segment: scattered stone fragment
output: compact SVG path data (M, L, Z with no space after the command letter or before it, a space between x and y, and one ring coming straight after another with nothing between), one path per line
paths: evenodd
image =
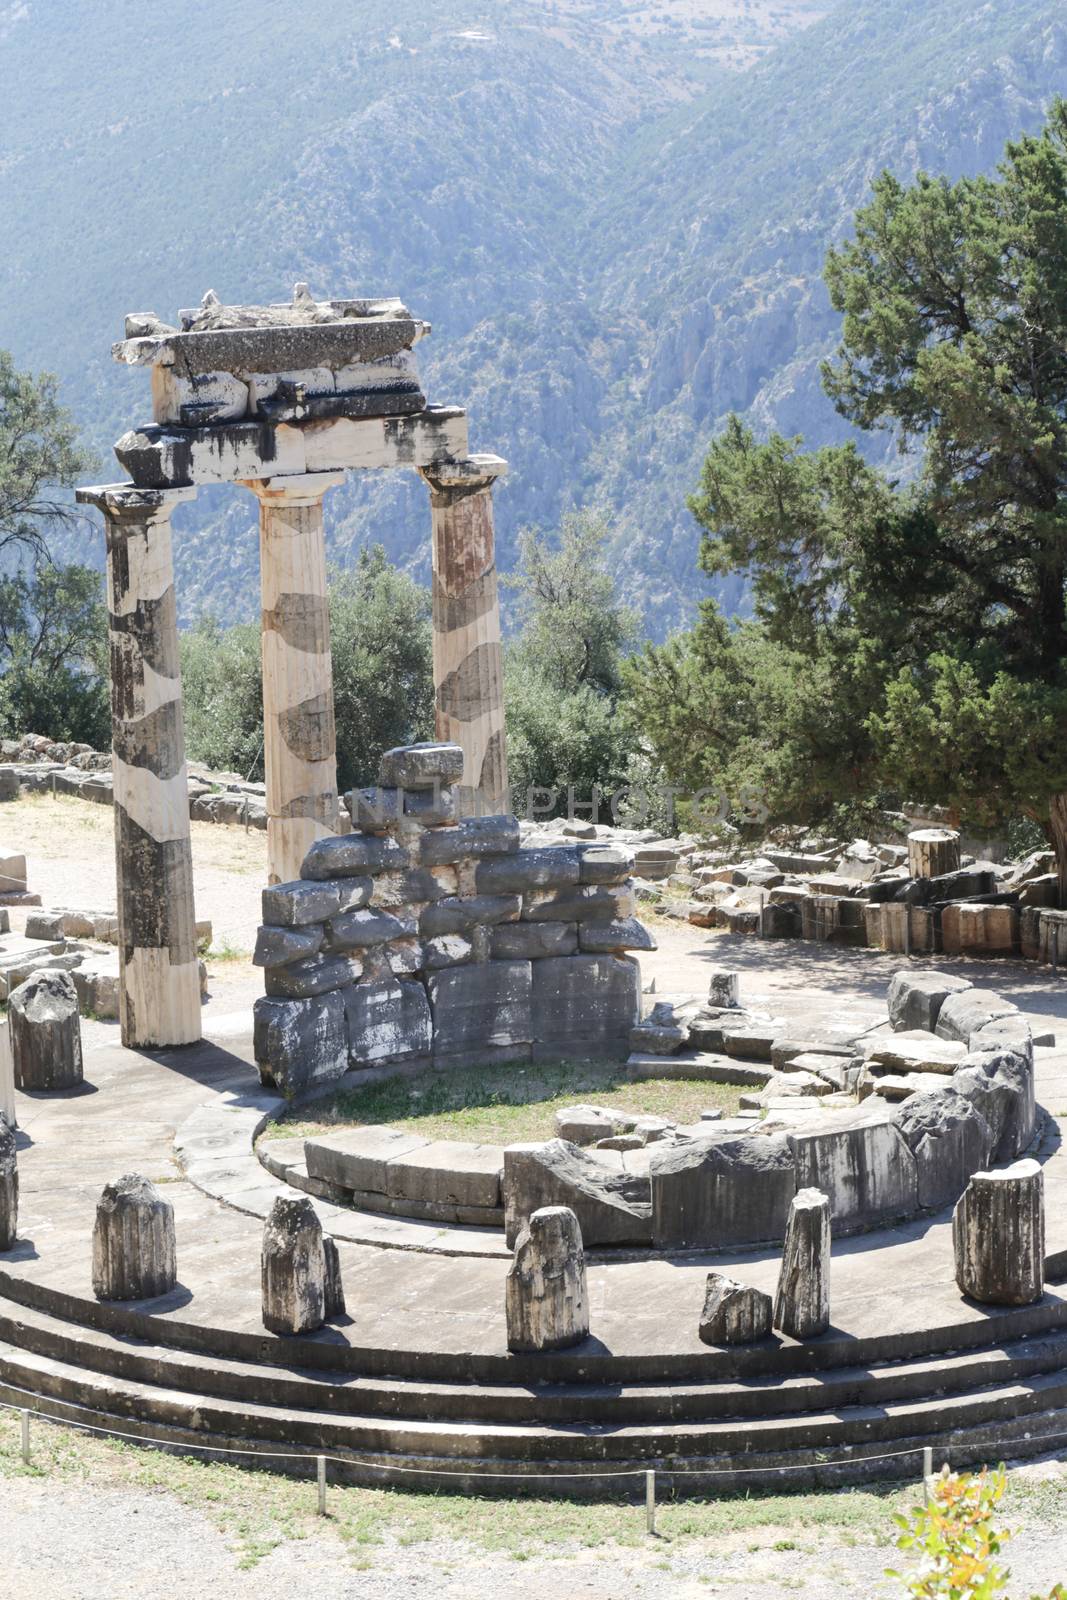
M0 1252L11 1250L16 1243L17 1233L19 1186L15 1128L4 1113L0 1113Z
M295 1335L316 1330L323 1325L327 1314L326 1281L326 1255L321 1224L310 1199L278 1195L265 1222L261 1253L262 1319L268 1330L280 1335Z
M582 1231L574 1211L564 1206L549 1206L536 1209L521 1227L514 1243L514 1257L506 1279L506 1316L508 1348L515 1352L532 1352L565 1348L582 1342L589 1334L589 1313Z
M1043 1173L1037 1162L1026 1158L1004 1169L974 1173L953 1214L953 1238L957 1283L962 1293L984 1305L1028 1305L1042 1297L1045 1243Z
M723 968L712 968L709 976L708 1005L725 1008L737 1008L740 1004L740 991L739 976L736 972Z
M973 987L968 980L940 972L919 970L897 972L890 982L887 999L890 1022L894 1030L905 1031L920 1029L932 1032L936 1025L941 1007L948 996Z
M829 1326L829 1283L831 1246L830 1203L827 1196L816 1189L799 1189L791 1204L773 1313L773 1325L789 1337L802 1340L821 1335Z
M770 1336L772 1321L772 1302L769 1295L718 1272L710 1272L707 1279L705 1299L698 1329L700 1340L707 1345L734 1345L754 1342Z
M601 1139L610 1137L621 1127L620 1118L610 1108L577 1105L558 1109L555 1115L556 1136L561 1139L580 1146L598 1143Z
M94 1293L103 1300L141 1300L168 1294L177 1282L174 1214L172 1205L161 1196L153 1183L141 1175L127 1174L106 1186L97 1204L92 1246L92 1280Z
M24 1090L58 1090L74 1087L84 1081L77 992L69 973L62 971L42 971L32 976L11 992L9 999L9 1022L15 1086Z

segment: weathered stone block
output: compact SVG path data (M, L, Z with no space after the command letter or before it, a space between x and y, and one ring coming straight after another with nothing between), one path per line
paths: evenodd
M73 981L66 971L39 971L10 992L8 1013L15 1087L25 1090L58 1090L74 1087L84 1080L77 993Z
M523 897L523 918L527 920L586 921L610 922L626 920L634 915L634 898L632 887L604 886L576 886L558 891L531 891Z
M798 1132L787 1136L795 1157L798 1189L816 1188L828 1197L835 1224L858 1225L910 1214L918 1208L918 1189L915 1161L895 1122L895 1113L880 1105L865 1116L866 1105L860 1113L845 1112L826 1131Z
M630 951L653 951L657 949L656 941L647 928L634 916L623 920L603 923L597 922L582 922L578 924L580 949L587 953L609 953Z
M429 1000L432 1008L435 1056L490 1047L503 1047L529 1043L533 1036L531 1009L531 963L495 960L433 974L428 981Z
M656 1145L650 1159L654 1243L660 1248L709 1247L756 1243L781 1238L797 1183L793 1152L785 1136L754 1134L737 1137L715 1134L670 1146Z
M254 1054L262 1078L288 1096L296 1094L311 1085L339 1078L348 1068L348 1049L345 1025L345 1001L340 991L334 991L311 999L289 1000L260 998L254 1004Z
M901 1107L897 1115L897 1127L912 1153L916 1167L918 1202L923 1207L938 1208L956 1200L973 1174L988 1162L995 1144L993 1131L974 1101L948 1087L935 1093L911 1096Z
M580 856L578 848L569 846L549 846L541 848L521 849L506 858L479 862L476 875L477 890L482 894L523 893L536 888L554 888L577 884L579 880Z
M548 1206L533 1212L515 1240L514 1257L506 1279L506 1319L508 1348L516 1353L560 1349L582 1342L589 1334L589 1313L582 1231L575 1213L565 1206Z
M322 954L284 966L265 969L265 986L267 995L273 998L309 998L344 988L360 976L359 963L347 958Z
M316 955L322 947L323 929L319 926L313 925L305 929L295 927L273 926L264 925L258 929L252 965L263 967L273 967L304 960Z
M563 958L547 958L532 963L532 1036L536 1044L546 1050L621 1058L629 1053L629 1037L640 1016L640 971L637 963L628 957L580 955Z
M426 827L435 827L453 823L458 819L458 791L452 787L436 786L430 789L411 792L403 790L403 815Z
M517 919L521 909L521 898L515 894L479 894L473 896L445 898L426 906L419 919L419 930L423 937L431 938L454 933L467 933L474 925L490 925Z
M1010 905L990 905L959 903L944 906L941 917L942 947L945 953L1010 954L1018 943L1018 908Z
M799 1340L817 1337L829 1328L829 1287L831 1250L830 1203L827 1196L815 1189L805 1188L797 1191L790 1210L773 1313L773 1325L787 1336Z
M326 926L325 947L327 951L359 950L365 947L396 939L415 938L418 926L414 916L366 908L347 911L330 919Z
M432 1034L430 1006L422 983L395 979L356 983L344 992L344 1002L347 1019L349 1060L354 1067L375 1062L430 1054Z
M423 833L419 842L419 859L425 866L438 866L458 863L469 857L477 858L519 850L520 834L518 820L513 816L468 817L454 826L430 829Z
M25 926L25 938L36 939L62 944L65 937L62 913L46 912L35 912L27 915Z
M430 972L464 964L472 960L474 956L474 946L471 938L458 934L449 934L429 939L422 943L420 965L423 970Z
M575 1212L586 1244L649 1244L652 1236L649 1178L643 1175L614 1170L576 1146L557 1139L543 1143L517 1144L505 1148L502 1188L506 1214L506 1234L509 1247L514 1246L522 1225L541 1206L566 1206Z
M958 1040L969 1045L971 1037L990 1022L1017 1012L1018 1008L991 991L975 988L968 989L947 995L939 1011L935 1031L939 1037Z
M579 847L579 882L589 885L624 883L632 875L634 868L634 857L631 851L617 846L592 845Z
M105 1187L96 1208L92 1245L92 1284L96 1297L107 1300L140 1300L168 1294L177 1282L174 1209L147 1178L130 1173Z
M346 1315L346 1304L343 1284L339 1251L336 1242L331 1235L323 1232L323 1244L325 1269L324 1288L324 1318L328 1322Z
M957 1040L943 1039L919 1029L894 1034L890 1039L872 1041L867 1050L867 1060L872 1069L880 1068L892 1072L939 1072L949 1077L966 1052L966 1046Z
M1028 1159L998 1171L975 1173L954 1210L953 1237L957 1283L962 1293L984 1305L1026 1305L1042 1298L1045 1242L1043 1172L1036 1161Z
M15 1245L17 1236L19 1184L15 1127L4 1112L0 1112L0 1252L11 1250Z
M490 932L490 954L494 960L525 960L574 955L578 947L577 925L573 923L539 922L515 922L494 926Z
M338 911L340 906L340 891L336 885L327 883L308 883L300 881L267 887L262 893L262 914L264 923L292 927L298 927L323 922ZM366 899L370 898L371 882L367 878L365 886Z
M301 879L318 881L376 874L380 872L402 870L411 864L407 852L391 837L354 832L347 834L330 836L314 841L301 867Z
M281 1195L274 1201L264 1227L261 1256L262 1320L268 1330L282 1336L298 1335L321 1328L326 1318L326 1256L321 1225L310 1199Z
M942 1006L948 996L974 987L968 980L936 971L905 971L894 974L889 986L888 995L889 1018L893 1029L900 1031L920 1029L933 1032Z
M772 1018L764 1021L749 1019L741 1022L724 1025L722 1032L722 1048L726 1054L744 1060L770 1062L773 1043L784 1030L786 1025L782 1018Z
M459 744L444 742L423 742L394 748L385 752L381 759L379 777L381 784L407 790L433 789L434 785L449 785L462 782L464 763L463 749Z
M412 1150L391 1156L386 1163L386 1192L395 1198L479 1208L497 1208L501 1203L501 1180L503 1165L503 1147L458 1140L429 1141Z
M704 1344L723 1346L751 1343L770 1336L772 1324L772 1301L770 1296L748 1285L742 1284L722 1273L710 1272L707 1279L705 1299L697 1333Z
M370 1125L349 1129L333 1130L304 1140L304 1157L308 1174L337 1188L383 1194L387 1192L387 1174L390 1161L426 1147L429 1142L425 1137L385 1125Z

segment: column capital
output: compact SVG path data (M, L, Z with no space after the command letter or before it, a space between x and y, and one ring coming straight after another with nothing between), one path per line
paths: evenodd
M326 491L344 483L346 476L345 471L324 471L311 473L283 475L265 478L239 480L239 485L251 491L264 504L297 506L314 504L321 501Z
M162 489L140 488L128 482L107 485L81 486L75 490L76 503L93 505L111 520L156 520L161 516L169 517L174 505L194 499L198 491L194 486Z
M508 471L508 462L495 454L476 454L460 459L448 459L416 469L434 492L447 493L451 491L474 492L491 486L497 479L506 475Z

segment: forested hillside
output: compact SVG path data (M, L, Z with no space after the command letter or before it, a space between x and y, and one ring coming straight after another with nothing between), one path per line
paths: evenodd
M513 473L497 504L502 560L509 565L524 524L553 525L567 506L602 502L613 520L612 559L649 629L659 634L689 614L703 587L694 575L698 532L684 506L709 437L730 409L820 443L845 433L816 379L837 330L818 276L827 245L842 236L872 177L886 164L907 177L920 165L952 175L993 166L1008 135L1036 126L1049 96L1067 80L1067 31L1049 0L844 0L840 3L672 0L622 6L617 0L364 0L343 9L325 0L246 0L210 11L189 0L149 13L131 0L28 0L0 11L0 90L5 108L0 156L0 343L21 365L52 368L110 478L109 442L149 410L143 375L112 365L108 350L127 309L171 314L212 287L227 299L281 298L299 277L321 293L398 293L436 328L421 352L430 396L470 407L473 445L509 456ZM208 604L227 619L250 616L258 605L253 501L232 492L206 494L178 515L179 584L186 621ZM419 577L427 575L428 519L422 485L408 476L352 483L328 501L333 552L345 564L372 539ZM728 604L743 603L737 577L721 581ZM97 533L71 554L101 553Z

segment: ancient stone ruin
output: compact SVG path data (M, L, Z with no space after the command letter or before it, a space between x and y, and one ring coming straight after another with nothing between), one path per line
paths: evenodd
M626 951L648 947L651 938L633 916L632 860L626 852L576 843L568 848L520 849L519 823L507 814L459 818L458 783L465 759L459 745L439 744L399 748L383 757L381 787L349 796L355 830L314 842L302 864L300 879L265 889L255 961L264 968L267 995L255 1005L256 1055L263 1079L293 1096L354 1069L400 1061L520 1060L561 1054L606 1058L625 1056L640 1007L639 969Z
M201 1034L186 772L170 523L173 510L207 484L232 483L251 490L259 504L268 857L271 881L295 880L314 840L331 838L339 827L323 513L323 496L352 470L410 467L422 473L430 489L434 563L434 669L438 734L458 741L465 759L458 797L463 810L499 811L507 785L491 490L506 464L497 457L468 455L466 415L460 408L428 406L418 381L414 348L430 329L396 300L316 300L299 284L289 305L223 306L212 292L171 327L153 314L132 314L113 355L127 365L150 369L154 421L120 438L115 449L130 482L80 489L77 498L102 510L105 519L112 669L113 767L124 1044L145 1046L191 1043Z
M135 1174L127 1174L105 1187L97 1206L92 1242L92 1279L94 1293L102 1300L136 1300L169 1294L177 1282L175 1221L173 1208L148 1178Z

